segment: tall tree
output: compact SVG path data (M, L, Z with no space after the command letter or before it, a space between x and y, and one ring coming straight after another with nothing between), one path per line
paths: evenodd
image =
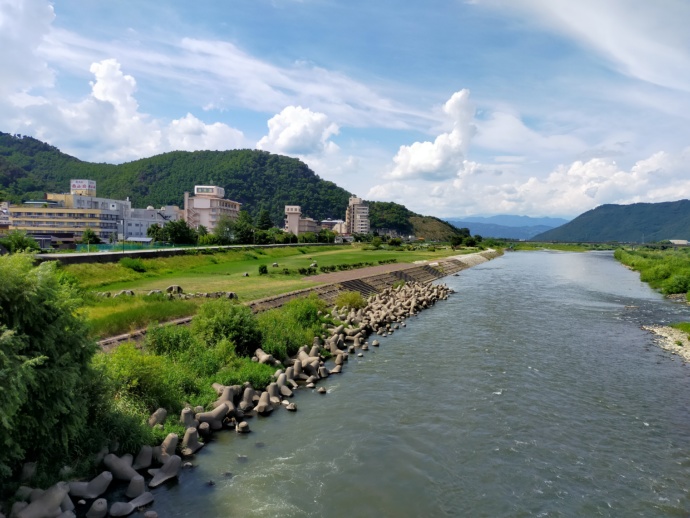
M234 220L227 215L224 214L219 217L215 226L213 232L217 239L219 244L224 245L230 244L232 242L234 233Z
M197 232L189 226L186 221L182 220L177 221L168 221L163 228L163 234L165 240L175 244L196 244L197 240Z
M251 244L254 240L254 228L251 216L248 211L242 210L234 224L234 229L235 241L241 244Z
M257 219L257 223L256 225L257 229L266 231L273 227L273 224L270 217L268 210L262 209L259 213Z

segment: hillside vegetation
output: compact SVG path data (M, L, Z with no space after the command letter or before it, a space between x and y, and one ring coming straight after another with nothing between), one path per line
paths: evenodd
M653 203L640 203L629 205L603 205L584 213L568 223L559 227L537 235L531 238L535 241L594 242L616 241L623 242L649 242L676 239L690 239L690 200L682 200L673 202Z
M28 136L21 137L0 132L0 199L8 199L15 203L29 199L42 199L45 192L64 192L69 189L69 180L79 178L96 180L99 196L120 199L130 198L134 207L159 206L170 204L183 206L183 191L193 192L194 185L209 184L223 186L227 197L243 204L243 208L255 219L261 210L266 209L274 225L282 226L285 205L300 205L304 215L317 219L344 219L350 193L332 182L323 180L298 159L255 150L171 152L118 165L85 162L64 153L50 145ZM411 218L419 215L398 204L383 202L369 202L372 229L383 228L395 229L402 234L434 235L447 238L457 232L452 226L435 218L427 218L423 228L417 228Z

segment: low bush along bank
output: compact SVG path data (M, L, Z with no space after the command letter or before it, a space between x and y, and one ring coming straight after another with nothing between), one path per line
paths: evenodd
M93 468L94 454L107 445L119 443L119 453L136 453L142 444L158 444L171 432L184 435L183 428L170 419L163 429L149 427L146 423L151 413L159 407L178 414L186 404L208 407L217 397L211 384L236 385L248 381L257 389L264 390L276 368L251 361L250 356L259 345L279 360L295 353L300 346L310 343L322 324L331 321L323 315L324 303L315 297L293 300L280 309L268 311L257 317L245 306L230 300L212 300L202 305L190 327L151 325L141 349L130 343L122 345L108 353L96 352L96 345L89 340L86 321L79 311L78 289L51 262L34 267L30 256L0 256L0 373L3 389L0 393L0 428L5 446L0 450L0 485L6 498L17 487L22 463L37 460L39 475L32 482L45 487L57 479L60 468L71 465L75 475L88 475Z
M653 288L657 289L666 295L681 294L687 294L690 290L690 250L686 249L674 250L630 250L617 249L614 253L614 257L619 261L634 270L640 272L640 280L647 283Z

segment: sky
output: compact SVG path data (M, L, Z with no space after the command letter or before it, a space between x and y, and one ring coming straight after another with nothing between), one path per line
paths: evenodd
M471 0L213 0L149 2L138 0L0 0L0 131L33 136L85 161L121 163L173 150L259 149L303 159L315 173L368 200L400 202L415 212L442 217L507 214L571 218L603 204L671 201L690 197L690 4L687 0Z

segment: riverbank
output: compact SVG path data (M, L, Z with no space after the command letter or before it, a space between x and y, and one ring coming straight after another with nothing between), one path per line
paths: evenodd
M89 482L60 482L33 499L34 489L23 485L10 514L17 517L52 516L73 517L88 510L87 516L125 516L152 503L155 497L147 488L153 488L168 480L177 478L184 467L193 467L188 463L182 464L182 458L192 459L194 454L204 444L197 441L200 436L209 439L216 430L233 429L241 435L250 431L247 418L259 415L265 416L280 408L295 411L297 406L289 400L297 388L314 389L321 380L340 373L351 356L363 357L370 347L379 347L379 341L365 342L370 333L384 337L407 325L404 320L434 305L437 300L445 300L452 291L442 285L410 281L395 287L387 287L369 299L368 304L360 309L343 307L332 310L333 324L325 326L323 334L315 336L312 347L303 346L295 357L277 359L258 348L252 361L277 367L288 366L274 373L274 380L264 389L255 390L247 381L242 385L225 385L214 383L213 387L218 397L209 412L202 406L184 408L179 420L186 432L180 443L178 433L170 433L158 447L143 446L136 456L128 455L116 456L114 451L103 450L105 471ZM169 422L177 422L176 417L166 420L167 410L160 408L149 417L149 426L165 426ZM125 502L119 490L108 489L113 479L126 482ZM141 473L146 469L154 477L146 482ZM318 387L317 392L325 395L326 388ZM147 469L159 465L158 469Z
M686 362L690 362L690 338L687 333L678 329L669 326L649 325L642 328L656 335L655 341L659 347L672 353L680 357Z

